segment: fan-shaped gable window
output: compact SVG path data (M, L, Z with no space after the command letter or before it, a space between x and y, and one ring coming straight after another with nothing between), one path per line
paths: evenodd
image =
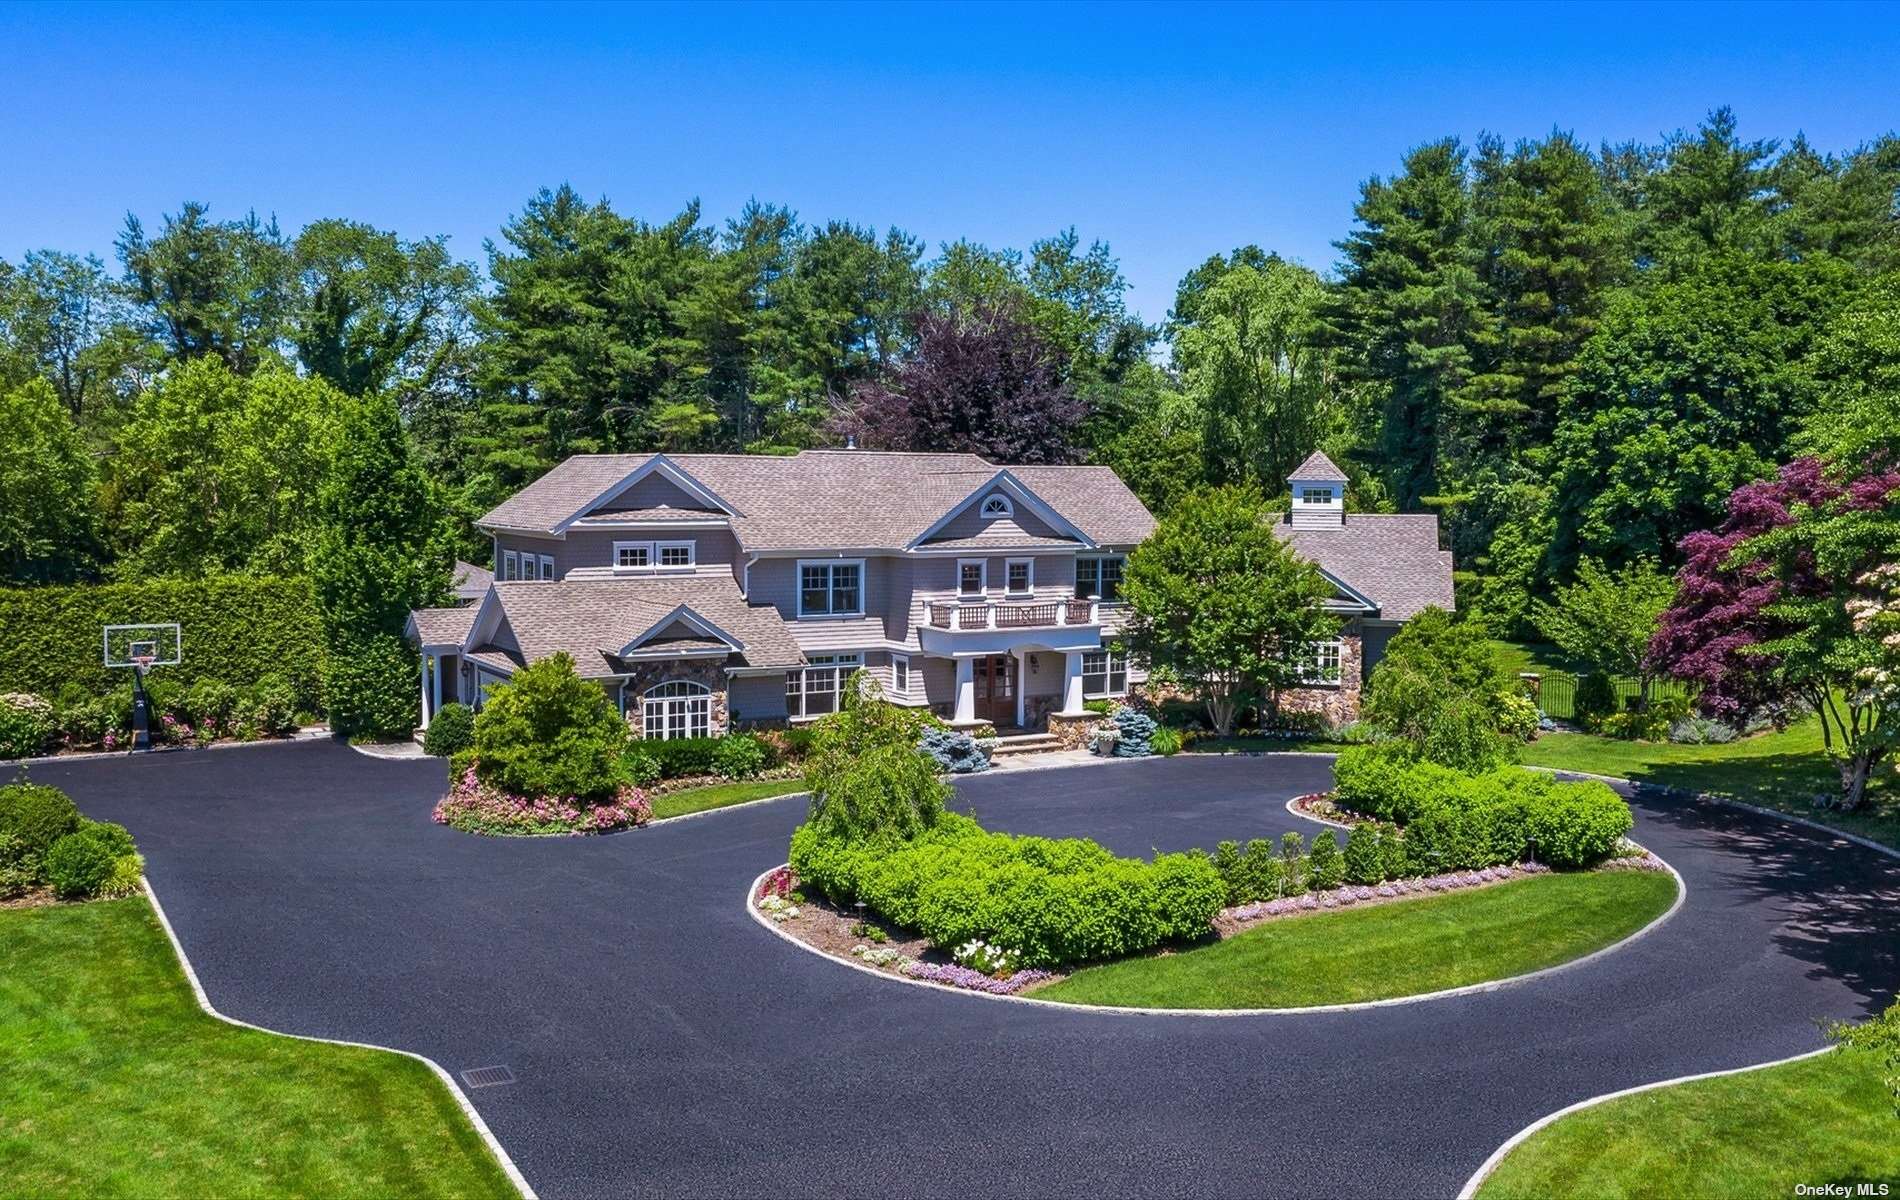
M980 515L986 519L1013 516L1013 504L1007 496L1000 494L992 494L983 501L980 510Z
M664 739L710 736L711 691L707 686L689 681L674 680L660 683L642 693L642 719L644 736L649 739Z

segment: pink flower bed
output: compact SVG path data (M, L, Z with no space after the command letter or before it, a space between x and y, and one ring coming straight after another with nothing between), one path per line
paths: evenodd
M472 765L455 780L448 794L435 806L434 821L472 833L527 835L576 835L608 832L645 825L651 818L653 808L642 790L630 786L621 788L610 801L591 805L573 797L525 797L512 794L478 780Z

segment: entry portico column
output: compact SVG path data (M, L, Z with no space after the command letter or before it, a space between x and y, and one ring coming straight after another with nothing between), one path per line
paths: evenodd
M954 719L959 722L973 722L975 697L974 660L968 657L959 657L954 660L956 665L956 691Z
M1061 712L1065 715L1075 716L1085 713L1083 689L1083 654L1079 652L1070 652L1065 655L1064 701Z
M1014 659L1015 691L1015 723L1019 728L1026 726L1026 689L1028 652L1019 649L1011 653Z
M421 728L426 730L432 714L430 681L431 677L429 652L425 649L421 652L420 685Z

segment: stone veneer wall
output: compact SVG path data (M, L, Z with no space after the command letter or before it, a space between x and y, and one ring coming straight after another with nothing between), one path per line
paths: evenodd
M724 659L681 659L629 664L630 676L626 684L627 709L626 720L633 737L637 739L644 736L641 699L646 690L660 683L677 680L705 685L711 690L710 731L714 737L726 733L728 726L728 698Z
M1053 712L1047 715L1047 732L1059 739L1065 749L1086 749L1092 732L1097 725L1107 718L1091 713L1069 715Z
M1361 693L1362 640L1358 632L1348 632L1342 636L1340 671L1341 678L1338 686L1290 689L1279 696L1279 708L1282 713L1320 713L1334 727L1358 719Z

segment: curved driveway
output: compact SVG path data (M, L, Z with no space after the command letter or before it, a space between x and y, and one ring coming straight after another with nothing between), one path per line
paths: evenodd
M147 855L150 876L213 1002L226 1014L289 1032L382 1043L429 1055L452 1071L506 1064L518 1082L469 1094L541 1195L916 1195L1447 1196L1511 1132L1565 1103L1650 1080L1778 1058L1822 1045L1817 1018L1866 1016L1883 1006L1900 976L1900 863L1835 838L1725 808L1639 796L1637 836L1678 867L1691 889L1685 907L1649 937L1592 964L1496 992L1352 1013L1202 1018L1059 1012L907 987L834 966L773 936L744 913L740 899L753 876L780 861L803 802L783 800L602 839L480 839L430 824L443 769L432 761L375 761L332 743L44 765L33 778L67 788L90 815L126 823ZM1283 810L1284 799L1329 784L1323 758L1181 758L988 775L962 783L959 802L996 829L1094 836L1126 854L1312 829Z

